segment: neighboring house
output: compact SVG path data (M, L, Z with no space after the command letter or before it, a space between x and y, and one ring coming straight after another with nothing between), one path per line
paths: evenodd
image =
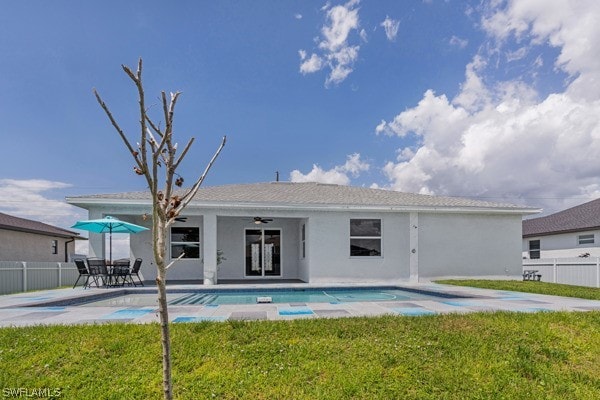
M386 190L315 183L272 182L221 186L201 188L180 219L169 229L167 262L185 252L185 257L168 270L169 280L203 280L206 285L229 280L293 279L311 283L328 282L385 282L427 280L435 277L496 276L521 277L521 227L523 215L539 212L532 208L459 198L427 196ZM66 202L89 210L89 219L111 215L140 225L151 226L142 216L151 213L151 201L149 191L69 197ZM151 231L130 235L131 256L144 258L142 273L147 278L155 276ZM103 256L105 249L101 235L90 234L90 255ZM217 268L217 250L225 257Z
M0 261L30 261L55 262L68 261L68 255L74 253L75 247L74 241L79 238L79 234L74 232L36 221L12 216L4 213L0 213Z
M600 198L547 216L523 220L523 258L535 259L540 258L589 257L600 257Z

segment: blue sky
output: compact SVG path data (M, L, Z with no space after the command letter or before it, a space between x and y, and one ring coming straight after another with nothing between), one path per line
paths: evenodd
M86 213L64 203L65 196L145 189L143 179L132 173L133 161L91 94L96 87L130 137L137 137L136 91L119 65L135 66L139 56L143 58L147 102L157 104L160 91L182 91L175 116L175 134L181 144L193 136L197 139L180 172L190 183L200 173L225 133L229 141L204 185L272 181L279 170L282 180L312 180L432 194L482 198L543 207L547 213L599 197L600 153L600 44L594 39L600 37L600 3L594 0L445 1L441 0L385 1L127 1L79 2L59 1L3 2L0 19L0 114L3 149L0 159L0 211L67 227Z

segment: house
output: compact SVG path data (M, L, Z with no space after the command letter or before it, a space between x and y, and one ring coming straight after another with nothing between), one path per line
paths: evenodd
M12 216L4 213L0 213L0 261L32 261L55 262L68 261L68 255L74 253L75 247L74 241L79 238L79 234L74 232L36 221Z
M218 186L201 188L175 224L170 227L168 242L170 260L185 254L167 273L170 280L201 280L208 284L231 280L298 280L311 283L352 282L392 282L425 280L442 277L488 276L521 277L521 225L523 216L538 211L527 207L460 198L439 197L368 188L315 183L272 182ZM149 191L69 197L66 202L88 210L90 219L110 215L141 225L150 226L141 216L152 211ZM156 274L153 264L152 233L148 231L130 236L131 256L144 258L142 273L147 278ZM90 255L102 256L104 243L100 235L90 234ZM217 267L217 252L224 258Z
M523 258L535 259L540 258L589 257L600 257L600 198L544 217L528 219L523 221L523 237L522 246Z

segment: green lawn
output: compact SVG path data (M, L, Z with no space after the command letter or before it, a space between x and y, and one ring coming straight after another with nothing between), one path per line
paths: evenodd
M480 288L499 290L517 291L560 296L571 297L575 297L585 299L600 300L600 289L596 288L558 284L534 281L500 280L440 280L435 283L463 286L468 286Z
M600 399L600 312L527 314L509 313L485 313L413 317L392 317L213 323L172 324L174 396L180 399L452 399ZM7 388L59 388L63 399L161 399L161 355L158 325L111 324L92 326L61 326L0 329L0 385L6 394Z

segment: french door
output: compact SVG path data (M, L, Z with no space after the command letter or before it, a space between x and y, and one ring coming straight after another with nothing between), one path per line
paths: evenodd
M263 228L261 229L245 229L245 275L255 277L281 276L281 229L271 229Z

